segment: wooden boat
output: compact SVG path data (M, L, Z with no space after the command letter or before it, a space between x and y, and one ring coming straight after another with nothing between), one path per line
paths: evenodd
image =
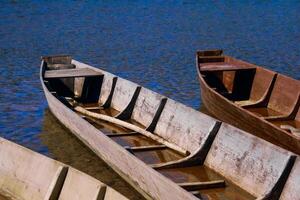
M215 116L223 121L230 123L260 137L294 152L300 155L300 113L299 109L300 103L300 82L291 78L267 69L227 56L223 55L221 50L213 50L211 51L199 51L197 54L197 67L201 89L201 93L202 101L206 108Z
M223 123L184 105L129 81L102 70L74 60L69 56L49 56L42 57L41 70L41 82L50 109L56 118L127 181L148 199L195 199L200 198L209 199L299 199L298 192L300 188L300 162L298 157L292 153L225 123Z
M32 151L0 137L0 199L3 200L11 199L34 200L38 200L42 199L47 200L55 200L60 199L71 200L82 199L93 200L108 199L113 200L118 199L123 200L127 199L118 192L92 177L69 166Z

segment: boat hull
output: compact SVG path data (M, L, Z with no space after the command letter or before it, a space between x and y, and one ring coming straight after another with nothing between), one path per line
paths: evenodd
M44 70L42 61L41 72L41 82L50 110L57 119L87 146L97 155L112 167L113 170L115 171L147 199L197 199L193 195L187 192L176 184L163 176L132 155L126 150L114 142L109 138L103 134L99 133L99 130L82 118L72 110L67 107L54 96L47 88L44 83L42 76L43 70ZM93 70L97 70L95 67Z
M201 90L201 96L202 102L206 109L213 115L217 118L225 122L233 125L268 141L298 154L300 154L300 141L280 129L274 125L258 117L246 110L235 105L218 93L216 92L208 86L197 67L198 72L198 76Z
M65 164L54 160L7 140L0 137L0 199L16 199L29 200L52 199L64 199L68 200L75 199L82 199L91 200L104 198L110 200L117 199L126 200L127 198L98 180Z

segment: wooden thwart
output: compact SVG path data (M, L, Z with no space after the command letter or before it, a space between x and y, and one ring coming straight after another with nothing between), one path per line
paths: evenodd
M256 68L256 67L244 65L240 65L238 66L230 64L222 63L223 64L218 64L212 63L214 64L206 64L200 67L200 71L207 71L205 72L211 71L209 72L216 71L230 71L247 70L255 70Z
M74 68L76 69L71 69L53 70L49 70L45 71L44 79L45 78L49 79L54 78L66 78L83 77L88 77L99 76L103 75L103 74L94 70L87 68L79 68L81 69Z
M189 191L192 191L204 189L217 188L225 187L225 181L223 180L217 180L215 181L199 182L195 182L179 183L178 185L185 189Z

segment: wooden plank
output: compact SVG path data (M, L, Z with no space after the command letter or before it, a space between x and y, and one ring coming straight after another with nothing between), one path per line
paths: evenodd
M133 151L147 151L156 150L165 149L168 147L165 145L150 145L148 146L139 146L131 147L127 146L124 148L130 151L130 152Z
M189 191L193 191L203 189L220 188L225 187L225 181L223 180L217 180L215 181L199 182L195 182L179 183L178 185L185 189Z
M136 132L126 132L128 133L124 132L126 133L114 133L106 134L106 136L111 137L115 137L130 136L137 135L140 133Z
M256 67L244 65L237 65L226 63L219 64L217 63L214 63L210 64L202 64L201 68L200 66L200 71L211 71L209 72L216 71L228 71L245 70L255 70L256 68Z
M50 79L51 78L68 78L81 77L85 77L100 76L103 74L101 73L96 71L88 68L84 68L80 69L76 68L75 69L71 69L53 70L47 70L45 73L44 78Z

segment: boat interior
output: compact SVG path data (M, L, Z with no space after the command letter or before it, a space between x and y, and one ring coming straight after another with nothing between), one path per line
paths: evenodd
M84 199L88 200L99 199L116 200L114 199L126 200L127 198L98 180L88 175L69 166L32 151L0 137L0 199L3 200L22 200L36 200L47 199L51 200L66 199Z
M201 75L210 88L214 90L229 100L236 105L241 107L261 118L266 120L284 130L296 136L300 137L300 113L299 109L300 103L300 83L299 81L283 75L255 65L223 55L222 50L214 50L210 51L199 51L197 54L198 66Z
M48 90L59 100L99 130L99 134L104 134L112 140L125 148L129 152L164 176L170 179L189 192L202 199L262 199L267 198L276 199L280 196L291 195L297 191L292 187L298 187L288 175L300 165L294 165L296 157L290 152L282 149L227 124L223 123L184 105L131 82L104 71L76 61L69 56L53 56L51 57L43 57L42 66L43 81ZM203 74L211 85L234 101L239 102L246 101L247 94L234 84L220 81L220 77L228 79L236 74L230 72L225 76L220 72L206 66L207 71ZM240 82L245 82L250 87L255 76L256 67L245 63L243 70L237 72L244 79L235 79ZM259 90L259 94L250 94L250 88L248 92L249 101L259 101L266 93ZM214 55L211 60L218 61L226 58ZM274 82L272 75L269 75L270 85ZM268 86L260 86L257 82L257 86L268 90ZM243 94L243 98L236 96L236 92ZM229 62L227 68L236 67ZM219 65L214 68L219 69L223 65ZM252 74L243 73L250 70ZM233 59L232 63L239 63ZM279 95L273 95L275 99Z

